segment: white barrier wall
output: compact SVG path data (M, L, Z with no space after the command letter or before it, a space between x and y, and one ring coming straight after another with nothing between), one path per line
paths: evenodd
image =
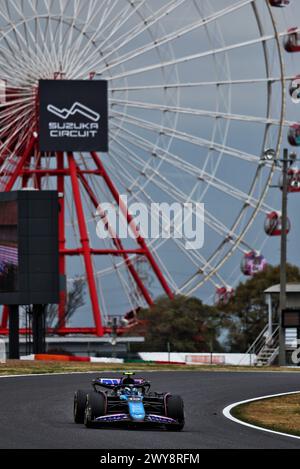
M1 339L0 340L0 363L6 363L6 348L5 341Z
M190 354L192 353L173 353L169 354L164 352L160 353L141 352L139 354L142 360L149 361L157 361L168 362L168 361L180 363L194 364L198 365L201 364L205 364L209 365L211 364L241 366L250 366L255 364L256 359L256 355L245 354L215 353L214 354L204 353Z

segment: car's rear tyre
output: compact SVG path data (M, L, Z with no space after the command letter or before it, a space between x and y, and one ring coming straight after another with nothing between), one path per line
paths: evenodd
M96 418L105 415L106 411L106 399L104 394L95 392L87 394L86 398L84 416L84 423L87 428L91 428L94 426L94 422Z
M86 402L86 397L88 393L87 391L79 390L75 393L74 398L74 411L73 409L74 420L76 424L83 424L84 422L84 417Z
M169 396L166 403L167 417L174 419L178 423L174 424L166 425L167 430L172 431L176 431L178 432L183 430L185 424L184 403L181 397L179 396Z

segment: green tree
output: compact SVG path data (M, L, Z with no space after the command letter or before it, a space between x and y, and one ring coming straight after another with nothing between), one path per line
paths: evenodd
M159 298L154 307L146 310L142 310L139 316L142 324L130 332L131 336L139 333L145 336L146 343L139 347L146 351L165 351L169 342L173 351L180 352L209 352L213 349L215 351L221 351L221 346L218 340L220 322L219 319L220 315L216 308L205 305L197 298L187 298L182 296L178 296L172 301L165 297Z
M219 308L223 316L223 327L228 330L227 345L231 352L245 352L254 341L267 323L267 309L264 292L269 287L280 283L280 267L268 266L264 272L259 273L244 283L240 283L236 290L235 295L228 305L220 307ZM287 281L290 283L300 282L300 268L287 264Z

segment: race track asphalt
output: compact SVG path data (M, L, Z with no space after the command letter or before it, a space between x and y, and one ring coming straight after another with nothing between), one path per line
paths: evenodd
M161 391L171 391L175 394L180 394L184 397L186 412L186 427L182 433L170 433L165 431L113 429L87 429L83 426L74 425L72 415L73 395L75 390L79 388L88 389L94 375L69 375L0 379L0 449L167 449L194 449L283 448L300 448L300 440L270 434L245 427L228 420L222 414L223 408L234 402L266 395L300 390L300 373L275 373L195 372L156 372L141 374L152 381L154 390ZM116 375L107 374L110 378Z

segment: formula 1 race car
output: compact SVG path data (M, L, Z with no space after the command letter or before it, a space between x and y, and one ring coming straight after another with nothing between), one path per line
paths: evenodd
M179 431L183 430L185 424L184 407L183 401L181 397L167 393L150 392L151 384L144 379L135 379L133 373L125 373L123 378L117 379L99 378L92 382L93 391L89 392L79 390L75 393L74 402L74 417L75 423L80 424L84 423L87 428L110 424L123 424L131 426L138 426L143 425L163 427L170 431Z

